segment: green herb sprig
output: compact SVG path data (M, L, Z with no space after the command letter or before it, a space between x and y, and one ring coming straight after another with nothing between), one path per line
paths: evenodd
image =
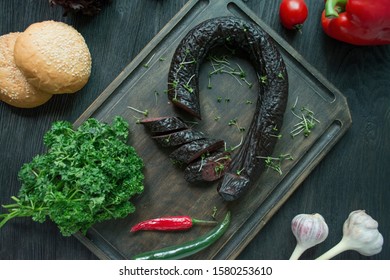
M237 67L237 68L232 67L228 56L225 55L221 57L210 55L208 58L213 68L213 70L209 72L208 77L209 79L207 88L211 89L212 88L211 81L211 77L216 74L227 74L234 78L240 85L243 85L242 80L249 88L253 88L253 83L249 82L246 78L247 74L246 73L239 64L236 63Z
M149 114L149 110L145 109L146 110L142 110L129 106L126 107L138 113L143 114L146 118Z
M150 66L150 64L153 59L155 55L156 54L153 54L148 61L144 64L143 65L144 68L149 68Z
M315 119L315 115L313 111L306 107L302 107L300 110L300 114L295 112L298 100L298 98L297 98L292 108L291 109L292 114L297 118L300 120L297 124L295 124L293 129L290 132L291 137L295 138L294 137L302 133L305 137L308 137L317 124L321 123L320 122L316 117Z
M243 132L245 131L245 127L240 126L238 122L238 120L239 119L235 118L230 120L229 119L228 126L233 126L237 128L239 130L237 131Z
M289 154L283 154L278 157L273 157L269 156L265 157L259 156L256 158L264 159L265 166L275 171L281 175L283 174L282 169L282 163L286 160L293 160L293 157Z

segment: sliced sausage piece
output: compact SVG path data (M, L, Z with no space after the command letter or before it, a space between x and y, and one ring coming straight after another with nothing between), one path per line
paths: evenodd
M178 146L197 140L205 138L205 134L199 131L194 130L190 129L186 129L184 130L178 131L171 133L152 137L160 146L165 147L171 147Z
M184 172L184 176L187 182L197 182L206 181L208 182L215 181L222 177L225 173L229 166L231 161L231 157L230 153L226 152L217 152L210 156L205 158L201 158L201 159L192 163L187 166Z
M143 119L139 122L142 124L149 130L152 135L161 135L166 134L185 129L189 129L186 123L180 118L175 116L166 116L168 117L146 118Z
M188 164L194 161L199 158L204 154L211 152L216 151L222 148L225 144L224 140L212 139L199 139L201 140L196 140L189 143L183 145L177 149L172 152L169 156L174 163L180 165Z

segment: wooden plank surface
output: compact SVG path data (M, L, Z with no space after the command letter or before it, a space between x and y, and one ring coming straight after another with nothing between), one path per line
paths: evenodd
M277 11L279 1L244 1L251 10L291 44L293 48L347 96L354 124L338 144L327 155L309 176L240 254L238 259L287 259L296 245L289 224L293 216L302 212L318 212L324 215L331 230L327 240L306 253L303 258L312 259L340 240L342 223L350 211L363 208L379 221L381 231L387 241L389 229L388 219L390 194L388 190L389 174L389 148L390 132L389 98L390 50L388 46L363 48L351 46L332 40L323 34L318 20L324 4L320 1L309 1L310 16L301 34L286 31L280 26ZM93 76L87 87L75 95L57 97L48 104L35 110L18 110L0 103L0 159L0 193L1 203L7 203L10 196L16 194L19 187L16 175L22 164L44 150L41 139L53 120L63 119L74 121L179 10L188 1L116 1L95 18L71 16L63 19L61 9L48 7L45 2L0 1L0 34L21 30L33 22L49 19L65 21L75 26L86 38L94 58ZM0 259L95 259L96 257L76 239L62 237L52 223L37 224L28 219L20 219L12 222L0 231ZM346 252L336 258L340 259L368 259L354 252ZM390 250L385 246L383 252L369 259L390 259Z
M225 56L230 66L237 69L241 68L247 73L246 82L227 74L214 76L208 81L209 74L217 67L209 62L202 63L199 80L202 114L202 121L191 119L170 105L164 93L167 87L167 77L173 53L181 39L194 26L207 19L220 16L231 15L254 21L267 31L273 33L265 24L242 5L240 1L189 1L183 9L144 49L107 88L76 122L76 127L90 116L109 123L115 116L120 115L132 123L132 138L130 142L136 149L145 162L145 192L136 200L137 212L123 220L109 221L95 226L88 235L92 243L104 251L108 258L128 258L137 253L157 249L166 244L180 244L210 230L206 228L197 228L185 233L162 234L154 232L140 233L129 235L129 228L138 221L163 216L188 214L194 217L209 218L215 206L218 210L217 220L229 209L232 213L232 222L229 230L218 243L192 257L198 259L223 258L235 258L295 189L300 185L305 178L349 127L351 122L348 106L343 96L299 57L282 39L273 34L287 66L289 85L289 99L283 127L279 128L275 136L282 135L273 154L268 156L277 157L281 154L290 154L295 159L282 164L283 175L269 169L258 176L250 190L238 201L227 203L221 199L216 190L218 182L213 183L191 184L184 180L183 170L172 165L168 156L172 149L162 149L155 143L142 125L137 125L137 120L144 117L128 107L149 111L149 117L172 116L180 116L194 128L205 133L212 138L225 140L228 148L240 144L240 137L246 137L247 129L243 132L235 126L228 125L231 120L236 120L239 127L248 127L254 113L258 89L258 80L249 62L232 54L229 50L215 50L211 55L220 59ZM301 107L310 108L320 121L309 137L304 137L302 133L296 137L290 137L290 133L300 120L291 110L293 106L297 107L298 114Z

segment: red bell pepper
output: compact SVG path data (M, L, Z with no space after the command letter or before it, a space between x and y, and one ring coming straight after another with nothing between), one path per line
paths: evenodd
M323 29L326 34L335 39L348 43L356 45L379 45L390 44L390 0L327 0L325 4L325 10L323 11L321 20Z

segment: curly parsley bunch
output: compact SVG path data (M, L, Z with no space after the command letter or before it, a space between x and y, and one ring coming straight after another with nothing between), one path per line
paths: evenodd
M128 200L135 195L143 192L143 162L133 147L126 144L128 137L128 124L120 117L116 117L111 126L91 118L85 121L78 129L74 130L71 123L64 121L55 122L52 127L44 136L44 142L48 149L46 153L35 157L31 162L23 165L19 173L19 178L22 184L18 197L11 197L16 203L2 206L10 213L0 215L0 228L9 220L15 217L22 217L31 216L34 221L44 222L47 217L56 223L63 235L68 236L78 231L85 233L95 223L115 218L122 218L135 211L135 206Z

